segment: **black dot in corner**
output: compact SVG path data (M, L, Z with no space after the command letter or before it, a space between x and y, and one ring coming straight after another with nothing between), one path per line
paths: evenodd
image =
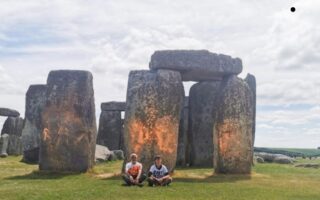
M295 7L291 7L290 11L291 9L291 12L295 12L296 10L296 8Z

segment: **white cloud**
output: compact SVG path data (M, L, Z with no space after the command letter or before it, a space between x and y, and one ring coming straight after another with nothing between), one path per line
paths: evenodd
M257 77L258 105L275 106L280 109L258 112L257 121L257 134L258 142L273 144L275 139L264 134L296 134L296 125L305 126L312 134L317 128L316 122L319 118L320 86L319 78L320 48L319 50L320 34L317 24L320 18L320 2L316 0L259 0L250 0L246 1L234 0L218 1L214 0L188 1L183 0L171 1L142 0L138 1L72 0L68 1L60 0L13 0L9 1L0 1L0 65L0 105L18 109L22 113L24 109L24 94L30 84L45 83L48 71L58 69L83 69L93 71L97 110L99 111L100 103L113 100L124 101L126 96L126 85L129 71L135 69L148 69L148 64L151 54L157 49L207 49L213 52L222 53L242 58L244 66L243 78L248 71ZM288 105L308 104L314 108L298 110L284 109ZM276 144L283 145L293 144L302 146L284 136ZM310 138L290 137L303 141L309 141L310 145L314 145ZM295 13L290 12L291 5L298 9ZM188 89L192 83L186 83Z

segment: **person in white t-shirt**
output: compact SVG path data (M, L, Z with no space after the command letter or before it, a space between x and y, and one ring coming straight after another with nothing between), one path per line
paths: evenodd
M143 186L142 182L146 179L146 175L142 173L142 164L138 162L137 161L137 155L134 153L130 154L131 162L128 162L125 167L125 172L122 176L127 186L135 185L142 186Z
M151 166L148 176L149 176L148 181L148 185L152 187L153 186L168 186L172 181L172 177L170 177L169 172L166 166L162 164L162 160L160 155L156 156L154 160L155 162L155 164Z

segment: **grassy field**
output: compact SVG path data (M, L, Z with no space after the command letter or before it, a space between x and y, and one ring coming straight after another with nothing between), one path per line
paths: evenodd
M161 188L157 187L151 188L146 186L142 188L136 187L127 187L121 186L122 182L119 176L119 170L122 164L121 162L115 162L100 164L95 167L91 172L84 174L46 174L37 172L37 165L29 165L19 162L22 157L9 157L0 159L0 200L15 199L38 200L53 199L57 200L66 199L85 200L94 199L98 200L121 199L151 199L155 200L160 199L187 199L246 200L250 199L265 200L320 200L320 169L314 169L296 168L292 165L266 164L256 164L251 176L229 175L213 175L212 169L185 168L176 170L174 176L174 182L171 186ZM300 160L299 162L309 162L309 160ZM312 162L320 162L320 160L313 160Z

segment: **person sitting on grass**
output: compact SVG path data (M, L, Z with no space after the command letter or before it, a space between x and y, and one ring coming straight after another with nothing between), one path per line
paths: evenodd
M126 185L129 186L134 185L141 186L139 187L143 186L142 182L146 179L146 175L142 173L142 164L138 162L137 161L137 154L133 153L130 155L131 161L132 162L128 162L125 167L125 172L122 177L123 177L124 180Z
M155 186L168 186L172 181L172 177L170 177L168 170L166 166L162 164L162 160L160 155L156 156L154 160L155 162L155 164L151 166L148 176L149 176L148 181L148 185L152 187Z

